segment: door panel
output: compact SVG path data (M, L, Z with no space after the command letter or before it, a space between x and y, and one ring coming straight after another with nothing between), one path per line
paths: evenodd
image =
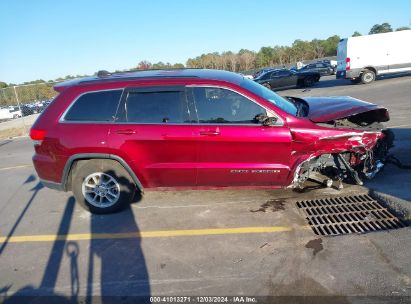
M284 78L281 77L277 71L272 73L270 77L270 84L272 88L281 88L285 86L285 82Z
M196 164L197 160L196 149L196 139L193 134L193 127L189 125L155 125L133 124L116 124L111 126L109 138L109 145L114 149L113 153L122 153L121 157L132 163L137 170L136 174L143 184L144 187L163 187L192 186L196 186ZM131 130L132 134L127 134L124 130Z
M265 109L253 101L234 91L217 87L218 92L214 92L217 88L193 87L188 91L188 97L194 101L199 124L194 126L194 133L197 138L198 156L197 185L202 186L281 186L285 184L289 171L289 165L291 149L291 136L288 128L281 126L263 126L254 119L259 114L267 114Z
M211 125L209 126L197 126L196 134L198 134L198 150L199 158L197 184L201 186L252 186L275 185L280 186L284 185L289 172L290 146L291 139L289 129L282 127L264 127L259 125L253 126L231 126ZM201 132L205 130L211 132L214 130L219 135L202 135Z
M132 164L137 176L142 182L144 187L163 187L196 186L196 170L197 154L196 139L193 133L194 129L191 124L185 91L184 87L148 87L129 89L124 93L117 116L117 123L111 125L109 137L109 146L113 148L113 153L120 153L122 157Z

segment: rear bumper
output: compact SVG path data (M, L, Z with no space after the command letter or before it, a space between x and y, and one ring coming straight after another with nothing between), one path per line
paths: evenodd
M336 74L336 78L339 79L353 79L359 77L361 73L361 69L351 69L353 70L344 71L346 70L341 71L337 71Z

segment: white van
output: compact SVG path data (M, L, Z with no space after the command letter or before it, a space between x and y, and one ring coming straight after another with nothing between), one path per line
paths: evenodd
M375 80L376 76L382 74L411 71L411 30L405 30L403 31L393 32L353 37L341 39L338 45L337 54L337 70L336 77L350 79L354 82L360 82L367 84Z

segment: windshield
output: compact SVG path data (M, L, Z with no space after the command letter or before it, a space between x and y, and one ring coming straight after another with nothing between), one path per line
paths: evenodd
M255 81L244 78L244 79L240 84L240 86L265 99L289 114L296 116L297 112L297 108L293 103L282 97L278 95L271 90L255 82Z

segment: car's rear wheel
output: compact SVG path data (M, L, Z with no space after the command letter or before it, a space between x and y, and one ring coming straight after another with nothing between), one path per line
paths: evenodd
M361 75L361 82L364 84L368 84L374 81L375 79L375 73L373 71L369 70L364 70Z
M82 161L75 167L72 179L72 188L74 196L81 206L92 213L101 214L111 213L119 211L129 205L134 195L135 190L135 186L131 178L122 165L115 161L100 159L94 160Z

